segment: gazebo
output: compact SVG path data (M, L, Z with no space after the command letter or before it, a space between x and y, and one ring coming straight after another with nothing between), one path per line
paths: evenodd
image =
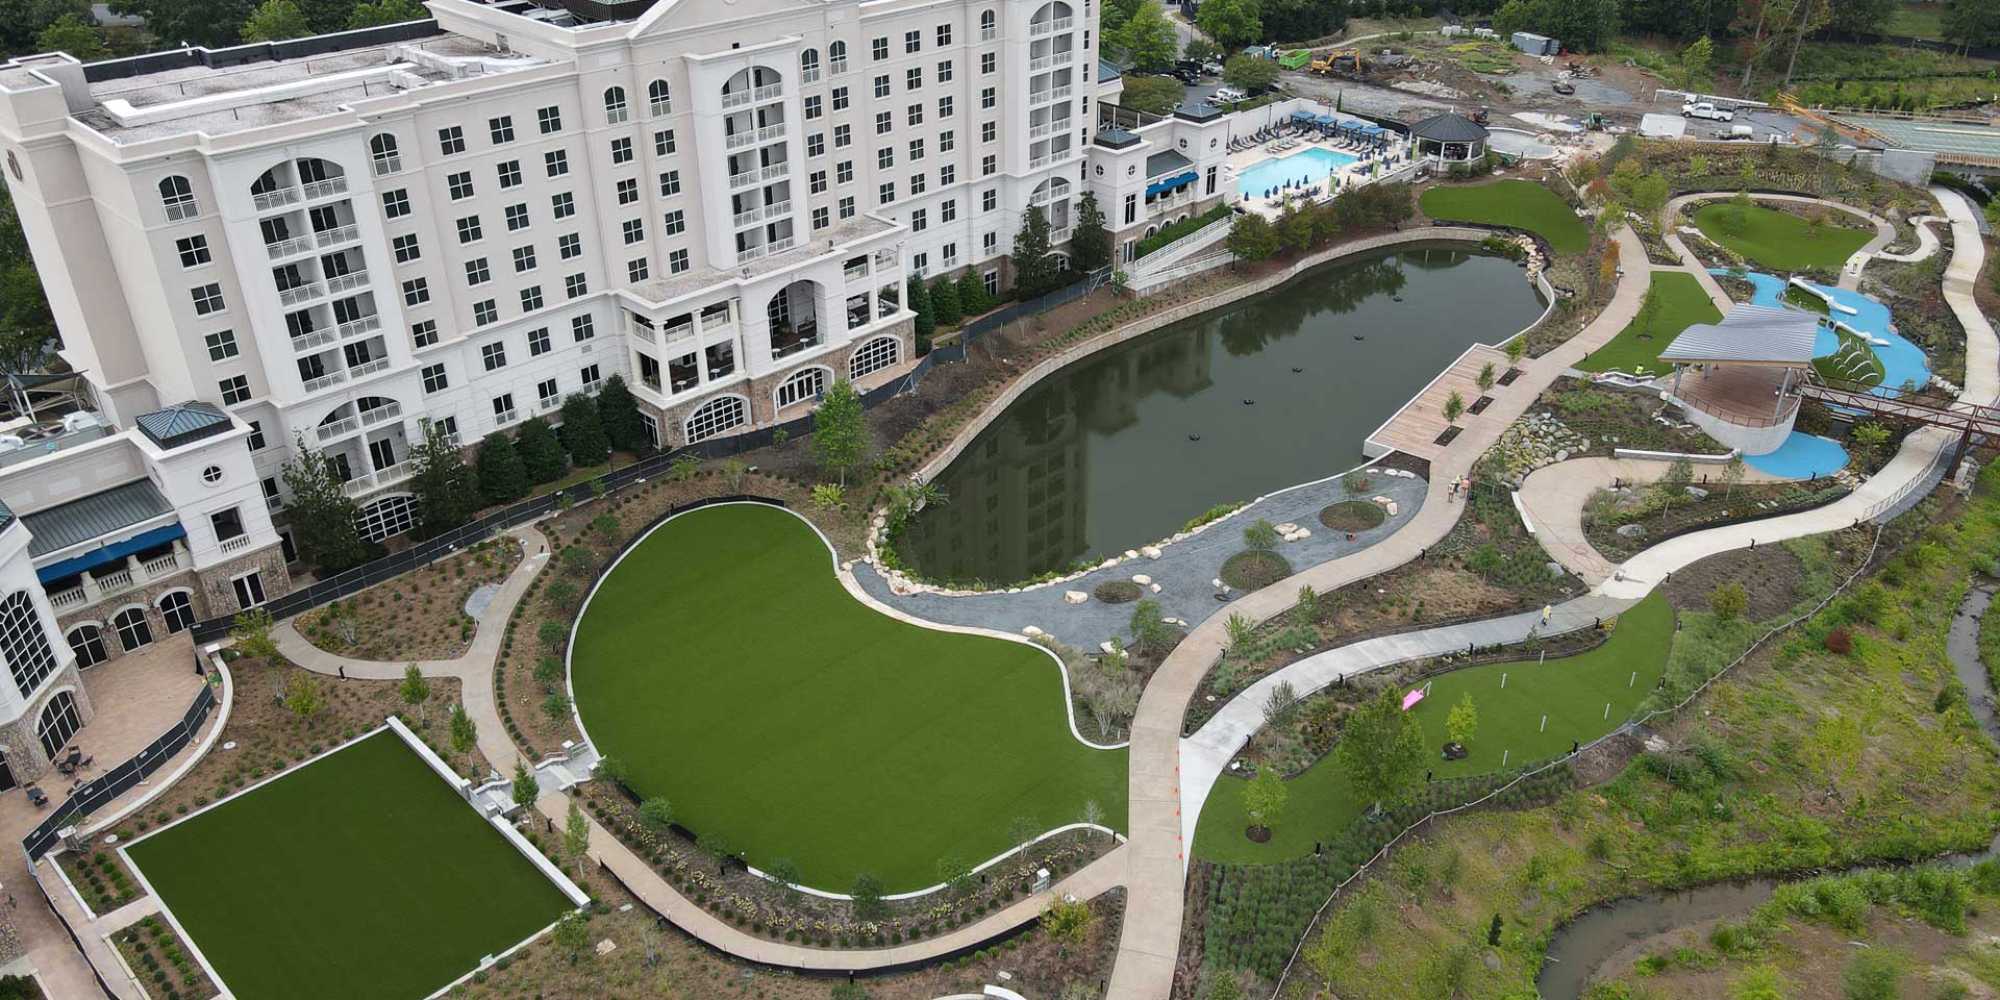
M1669 397L1686 409L1689 419L1717 441L1740 450L1744 455L1760 455L1776 450L1790 434L1799 406L1799 396L1794 390L1815 357L1820 321L1812 313L1778 308L1737 305L1717 324L1692 324L1658 355L1662 361L1676 366Z
M1421 121L1411 127L1410 133L1418 159L1428 159L1442 166L1479 161L1485 156L1490 132L1486 128L1460 115L1446 112Z

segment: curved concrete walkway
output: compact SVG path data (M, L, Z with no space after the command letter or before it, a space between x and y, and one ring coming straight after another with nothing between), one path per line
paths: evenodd
M1617 482L1646 485L1659 480L1673 465L1664 460L1587 457L1556 463L1537 469L1524 479L1517 495L1534 526L1535 535L1548 555L1594 588L1611 578L1617 566L1598 552L1586 537L1582 520L1583 509L1593 495ZM1743 483L1788 481L1745 464ZM1721 466L1696 466L1697 484L1705 473L1712 479L1719 478Z
M927 960L981 943L1038 918L1050 901L1068 894L1087 900L1121 884L1126 868L1126 847L1119 847L1054 884L1049 893L1032 894L976 922L940 936L889 948L857 950L813 949L753 935L718 918L685 898L643 859L592 818L589 855L615 874L640 900L704 943L746 961L814 971L865 971ZM506 580L481 619L472 646L457 659L416 661L423 676L456 678L460 683L462 703L477 728L477 745L491 766L507 775L518 762L534 766L509 739L493 694L493 672L512 612L550 555L547 539L531 524L508 531L524 546L524 561ZM298 665L318 673L364 679L391 680L402 678L409 663L350 659L320 649L301 637L287 620L271 632L282 653ZM535 807L552 824L567 818L569 796L546 788Z
M1924 215L1912 217L1909 221L1918 238L1919 244L1916 250L1906 253L1896 253L1884 249L1873 254L1876 258L1899 262L1911 263L1924 261L1935 255L1942 243L1930 227L1934 224L1950 224L1950 219L1946 217Z
M1180 728L1186 709L1212 663L1228 644L1224 624L1232 612L1260 622L1291 606L1302 584L1323 592L1402 566L1442 539L1457 521L1459 507L1448 498L1449 482L1469 473L1474 463L1559 375L1620 332L1635 314L1644 291L1642 281L1622 281L1607 308L1579 334L1542 357L1523 364L1523 376L1512 385L1494 390L1494 402L1484 414L1464 420L1464 430L1433 460L1428 499L1418 514L1393 536L1364 551L1311 568L1229 604L1192 631L1157 670L1143 693L1132 732L1127 857L1127 913L1107 1000L1159 1000L1170 994L1183 913L1188 841L1195 818L1185 810ZM1628 227L1615 234L1625 274L1638 276L1648 271L1644 247Z

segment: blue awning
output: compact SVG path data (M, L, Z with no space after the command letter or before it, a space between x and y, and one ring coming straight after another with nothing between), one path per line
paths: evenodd
M1146 189L1145 193L1148 197L1185 186L1199 180L1198 172L1190 170L1174 177L1150 184Z
M1298 121L1302 120L1307 121L1313 120L1314 116L1310 111L1294 111L1291 116L1293 120Z
M178 522L146 531L124 540L108 544L90 552L68 558L37 570L38 579L44 583L83 572L123 558L127 556L187 536L184 529Z

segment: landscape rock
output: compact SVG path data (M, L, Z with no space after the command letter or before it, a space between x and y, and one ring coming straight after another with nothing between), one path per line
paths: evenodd
M1023 635L1032 638L1042 637L1048 633L1036 626L1031 625L1025 627L1021 630Z
M1153 581L1149 575L1145 574L1135 574L1131 577L1131 581L1142 586L1150 585Z
M1081 605L1087 603L1090 598L1090 594L1082 591L1070 590L1065 592L1064 599L1067 604L1074 605Z
M1643 537L1645 533L1644 526L1634 523L1619 526L1614 532L1620 536L1627 538L1636 538Z

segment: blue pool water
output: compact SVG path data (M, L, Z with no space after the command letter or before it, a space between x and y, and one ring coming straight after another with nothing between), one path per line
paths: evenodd
M1767 474L1799 479L1830 475L1845 466L1848 461L1848 455L1837 441L1795 430L1777 450L1763 455L1747 455L1743 457L1747 464Z
M1928 383L1931 376L1923 350L1896 333L1887 306L1856 291L1809 283L1815 289L1827 294L1841 307L1832 311L1835 319L1867 337L1884 340L1887 344L1871 344L1871 349L1884 368L1883 386L1894 390L1909 381L1919 386ZM1755 288L1750 305L1785 307L1781 297L1787 283L1784 279L1760 272L1748 272L1745 276ZM1823 326L1818 335L1815 354L1822 357L1834 353L1839 347L1838 337L1831 328ZM1725 270L1713 269L1711 273L1726 274Z
M1299 152L1279 158L1267 159L1250 167L1239 176L1239 192L1246 197L1263 197L1267 190L1291 183L1295 186L1311 187L1323 185L1333 171L1357 161L1356 156L1319 147L1309 147Z

